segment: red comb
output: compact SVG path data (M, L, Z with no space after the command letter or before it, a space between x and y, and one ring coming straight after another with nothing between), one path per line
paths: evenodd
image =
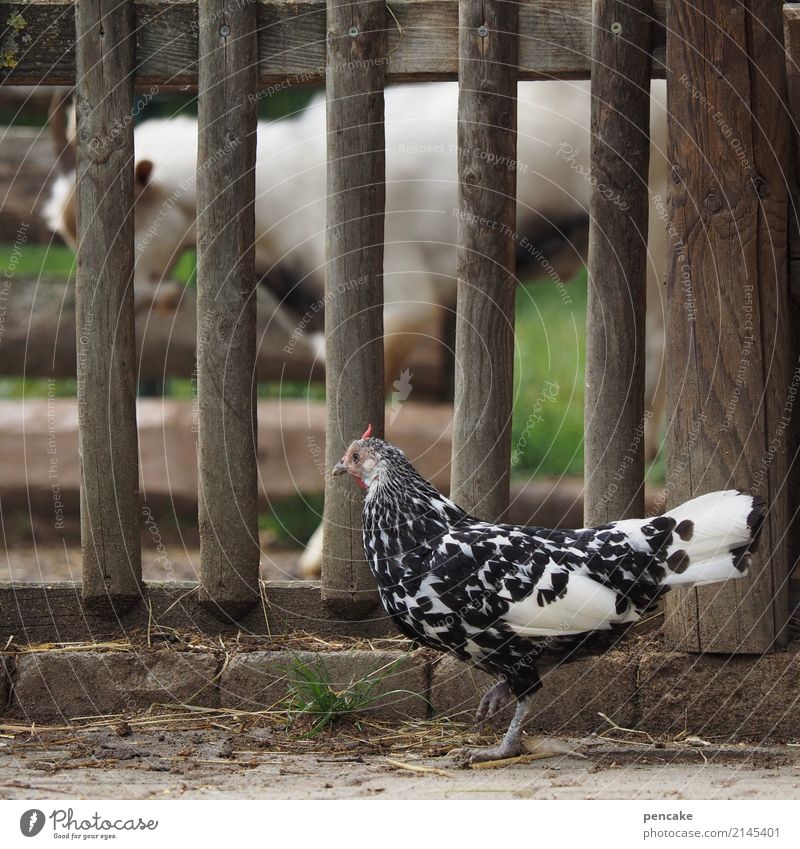
M365 432L363 433L361 438L364 439L370 438L372 434L372 423L369 423L367 428Z

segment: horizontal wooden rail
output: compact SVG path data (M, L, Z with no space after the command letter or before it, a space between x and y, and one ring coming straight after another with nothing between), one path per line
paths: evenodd
M27 643L94 641L123 634L133 640L146 639L148 632L152 641L179 631L206 634L210 636L243 634L274 637L299 631L322 636L384 637L397 635L393 623L377 602L361 621L349 622L339 618L321 601L319 585L311 582L262 582L259 586L263 602L240 616L236 622L221 620L198 598L198 583L173 581L169 582L147 582L141 601L113 621L85 608L80 601L81 585L72 583L22 584L0 582L0 645L5 646L11 637L18 646Z
M15 285L14 296L5 303L3 331L0 341L0 376L74 378L76 374L75 302L73 284L20 278ZM138 314L136 322L137 348L136 375L138 379L160 380L170 377L190 378L195 374L196 360L197 292L193 289L186 289L175 312L157 311ZM257 294L257 328L258 334L257 377L259 381L324 381L324 365L308 338L297 334L297 320L281 312L273 295L261 286ZM426 385L430 391L442 380L431 360L420 369L429 375Z
M700 7L692 0L676 0L670 5L669 77L677 82L668 89L668 155L674 171L669 197L672 232L667 273L668 317L667 321L669 420L667 443L667 507L674 506L689 497L718 489L736 488L764 496L769 507L757 554L747 579L668 594L664 633L671 647L698 652L761 653L786 644L788 569L786 538L788 520L787 453L793 404L789 331L786 234L790 148L785 59L776 46L782 37L781 5L765 0L733 7L724 0L708 0ZM720 26L708 27L709 20L720 21Z
M11 0L0 0L0 20L6 28L0 38L4 53L0 81L19 85L72 84L75 78L73 1L69 0L38 0L33 4ZM389 4L385 22L387 49L383 65L387 82L458 79L458 0L394 0ZM267 2L257 4L259 83L264 87L257 96L269 96L272 87L282 88L324 81L326 60L326 1ZM519 3L519 79L590 77L592 0L538 0ZM197 3L178 0L141 0L135 4L136 49L135 76L137 84L197 85L199 15ZM663 77L665 35L661 26L656 26L653 44L653 75ZM666 0L654 2L655 21L663 25ZM5 23L13 17L15 25Z

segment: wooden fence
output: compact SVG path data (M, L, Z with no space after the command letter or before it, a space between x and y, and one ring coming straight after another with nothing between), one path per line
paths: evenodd
M383 86L393 81L459 79L459 147L484 150L493 156L460 158L457 356L451 493L466 509L501 519L508 507L513 380L515 183L517 80L592 77L592 164L598 186L613 186L615 201L597 187L591 206L586 396L586 522L594 523L643 513L643 440L634 436L644 421L644 291L648 221L649 79L667 75L669 84L669 261L667 282L669 371L668 500L671 505L695 493L734 486L763 493L771 504L761 552L750 578L725 588L676 593L667 607L667 633L674 646L695 650L762 652L784 644L787 619L788 438L775 440L791 382L787 270L789 136L781 9L770 0L636 3L580 0L512 3L505 0L309 0L305 2L80 0L41 0L31 5L0 0L0 12L10 23L3 37L4 82L20 84L59 83L76 85L79 248L76 311L82 493L83 599L94 613L119 616L149 597L141 579L135 392L136 359L133 304L133 140L131 106L135 84L197 86L199 124L197 317L201 563L200 602L226 620L241 621L259 600L255 406L256 328L253 261L256 95L260 85L326 83L328 99L327 358L327 468L369 421L383 434L382 278L385 176ZM339 481L326 481L326 544L321 597L338 618L365 618L375 606L375 589L361 551L359 500Z

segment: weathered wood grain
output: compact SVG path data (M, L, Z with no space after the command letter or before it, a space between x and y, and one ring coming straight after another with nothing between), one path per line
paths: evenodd
M649 199L648 194L651 13L651 4L645 1L633 6L613 0L595 0L592 68L591 161L593 181L589 235L584 462L586 489L584 524L589 527L618 519L644 516L644 430L646 273Z
M328 47L326 84L328 141L325 300L327 425L325 461L328 474L347 446L372 423L374 436L384 436L383 259L385 188L384 62L386 55L384 0L368 0L354 4L347 0L328 0ZM357 617L375 602L377 590L364 557L361 519L362 497L350 480L326 475L322 597L337 609Z
M467 511L492 521L504 519L509 499L514 342L516 217L516 161L518 22L516 3L467 0L460 5L460 47L458 129L459 220L458 225L458 282L455 357L455 387L453 455L451 465L451 498Z
M788 357L786 298L786 173L788 150L784 59L775 48L774 36L781 34L780 6L766 1L734 6L720 0L674 1L668 26L668 64L673 82L668 92L668 150L674 169L669 195L670 229L667 287L668 291L667 356L669 409L667 494L671 506L695 494L734 487L766 496L770 512L750 577L726 584L669 595L664 629L674 647L695 651L764 652L785 642L787 559L782 538L786 518L785 451L786 431L777 417L789 394L784 368Z
M257 115L252 95L256 86L255 6L231 0L200 0L199 9L200 58L198 104L197 242L198 414L199 523L201 555L201 596L211 609L236 617L258 601L259 552L257 514L256 338L256 304L254 258L255 224L254 206Z
M135 342L133 289L134 255L133 232L133 130L128 120L133 96L132 2L113 0L81 0L75 19L77 46L77 243L76 301L78 406L82 484L81 523L83 559L83 594L87 603L115 614L140 597L141 565L137 510L139 480L135 396Z
M0 0L2 60L0 79L19 84L72 84L74 80L74 41L73 0L38 0L33 4L12 0ZM387 82L458 78L458 0L394 0L384 22L387 44L385 70ZM263 87L299 85L323 81L326 58L326 0L300 0L296 2L267 2L257 3L259 82ZM591 47L591 0L528 0L519 4L520 36L519 79L562 78L589 78ZM164 84L193 86L197 85L198 7L194 0L138 0L135 5L136 39L135 79L139 85ZM654 75L663 77L664 33L659 26L654 43ZM666 0L655 0L655 17L663 24ZM5 25L7 20L19 14L20 29Z

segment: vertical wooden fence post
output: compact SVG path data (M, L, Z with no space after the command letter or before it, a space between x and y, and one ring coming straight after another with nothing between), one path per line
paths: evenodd
M518 49L518 4L503 0L463 0L459 5L458 177L459 181L458 276L455 359L455 395L451 476L451 498L465 510L488 520L503 520L508 507L509 493L514 345L516 214L516 153Z
M121 611L141 596L141 566L138 513L139 480L135 398L136 368L133 295L134 250L133 237L133 143L132 118L134 37L132 33L133 4L124 0L81 0L76 5L77 189L78 249L76 287L78 404L81 469L81 530L83 561L83 596L87 604L106 613Z
M235 617L257 601L260 557L257 522L257 482L255 378L256 344L256 308L254 262L254 223L257 61L256 4L233 0L199 0L198 130L197 193L198 200L197 347L199 410L199 517L201 556L201 599L224 616Z
M651 4L645 1L635 6L613 0L597 0L593 3L591 142L592 193L589 238L584 461L585 477L584 517L586 526L595 526L615 519L644 516L644 414L646 267L647 262Z
M669 428L666 490L670 506L701 493L733 487L765 496L770 510L749 578L668 595L665 629L672 647L694 651L761 653L784 643L788 614L786 532L786 442L789 436L783 412L789 398L786 239L789 148L784 60L780 50L781 6L764 0L732 5L722 0L672 0L667 23L668 107L668 151L673 170L670 192L667 346Z
M361 528L362 497L347 482L329 475L347 445L372 423L374 436L384 435L383 290L383 253L385 198L384 82L386 53L385 4L382 0L327 0L328 43L326 77L328 147L325 299L327 420L326 425L326 470L322 598L344 616L357 618L374 606L377 598L375 584L364 558Z

